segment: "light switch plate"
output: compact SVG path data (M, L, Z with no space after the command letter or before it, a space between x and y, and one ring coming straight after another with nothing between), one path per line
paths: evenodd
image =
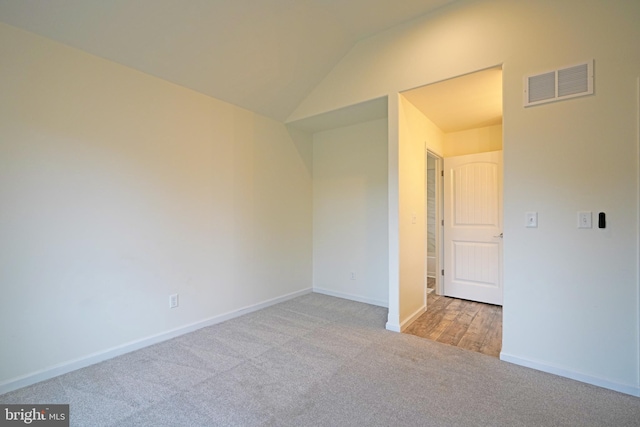
M592 212L582 211L583 212L578 212L578 228L587 229L593 228L592 227Z
M525 225L528 228L537 228L538 224L538 216L537 212L526 212L525 219L526 222Z

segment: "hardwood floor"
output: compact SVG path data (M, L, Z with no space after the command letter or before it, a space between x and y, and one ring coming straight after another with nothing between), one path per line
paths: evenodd
M436 341L493 356L498 357L501 349L502 333L502 307L493 305L440 296L430 292L427 297L427 311L409 326L403 333L411 334Z

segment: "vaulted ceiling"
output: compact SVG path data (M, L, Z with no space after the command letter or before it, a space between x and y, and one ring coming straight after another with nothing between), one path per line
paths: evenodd
M495 125L502 124L502 67L497 67L479 71L440 82L403 92L403 96L413 104L441 130L445 133L454 132Z
M116 62L281 121L285 120L306 96L359 40L421 15L428 13L455 0L131 0L0 0L0 21Z

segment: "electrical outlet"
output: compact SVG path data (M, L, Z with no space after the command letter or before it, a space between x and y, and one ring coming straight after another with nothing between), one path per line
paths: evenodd
M179 301L178 298L178 294L172 294L171 296L170 294L170 299L169 308L177 308L178 306Z
M351 272L350 275L350 280L356 280L356 276L355 272Z

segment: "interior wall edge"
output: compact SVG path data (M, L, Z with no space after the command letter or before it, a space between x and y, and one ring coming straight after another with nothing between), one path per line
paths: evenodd
M636 233L637 237L637 250L636 258L637 262L636 267L636 289L638 305L637 304L638 310L636 313L637 319L636 328L636 334L640 337L640 74L637 78L636 91L636 122L636 169L637 173L636 184L636 189L637 225ZM640 338L637 342L637 347L636 351L638 363L636 382L640 388Z
M385 328L390 331L401 332L400 317L400 287L399 280L400 274L399 261L399 108L401 95L397 92L388 94L388 196L389 270L389 295L388 302L389 306L388 319Z

